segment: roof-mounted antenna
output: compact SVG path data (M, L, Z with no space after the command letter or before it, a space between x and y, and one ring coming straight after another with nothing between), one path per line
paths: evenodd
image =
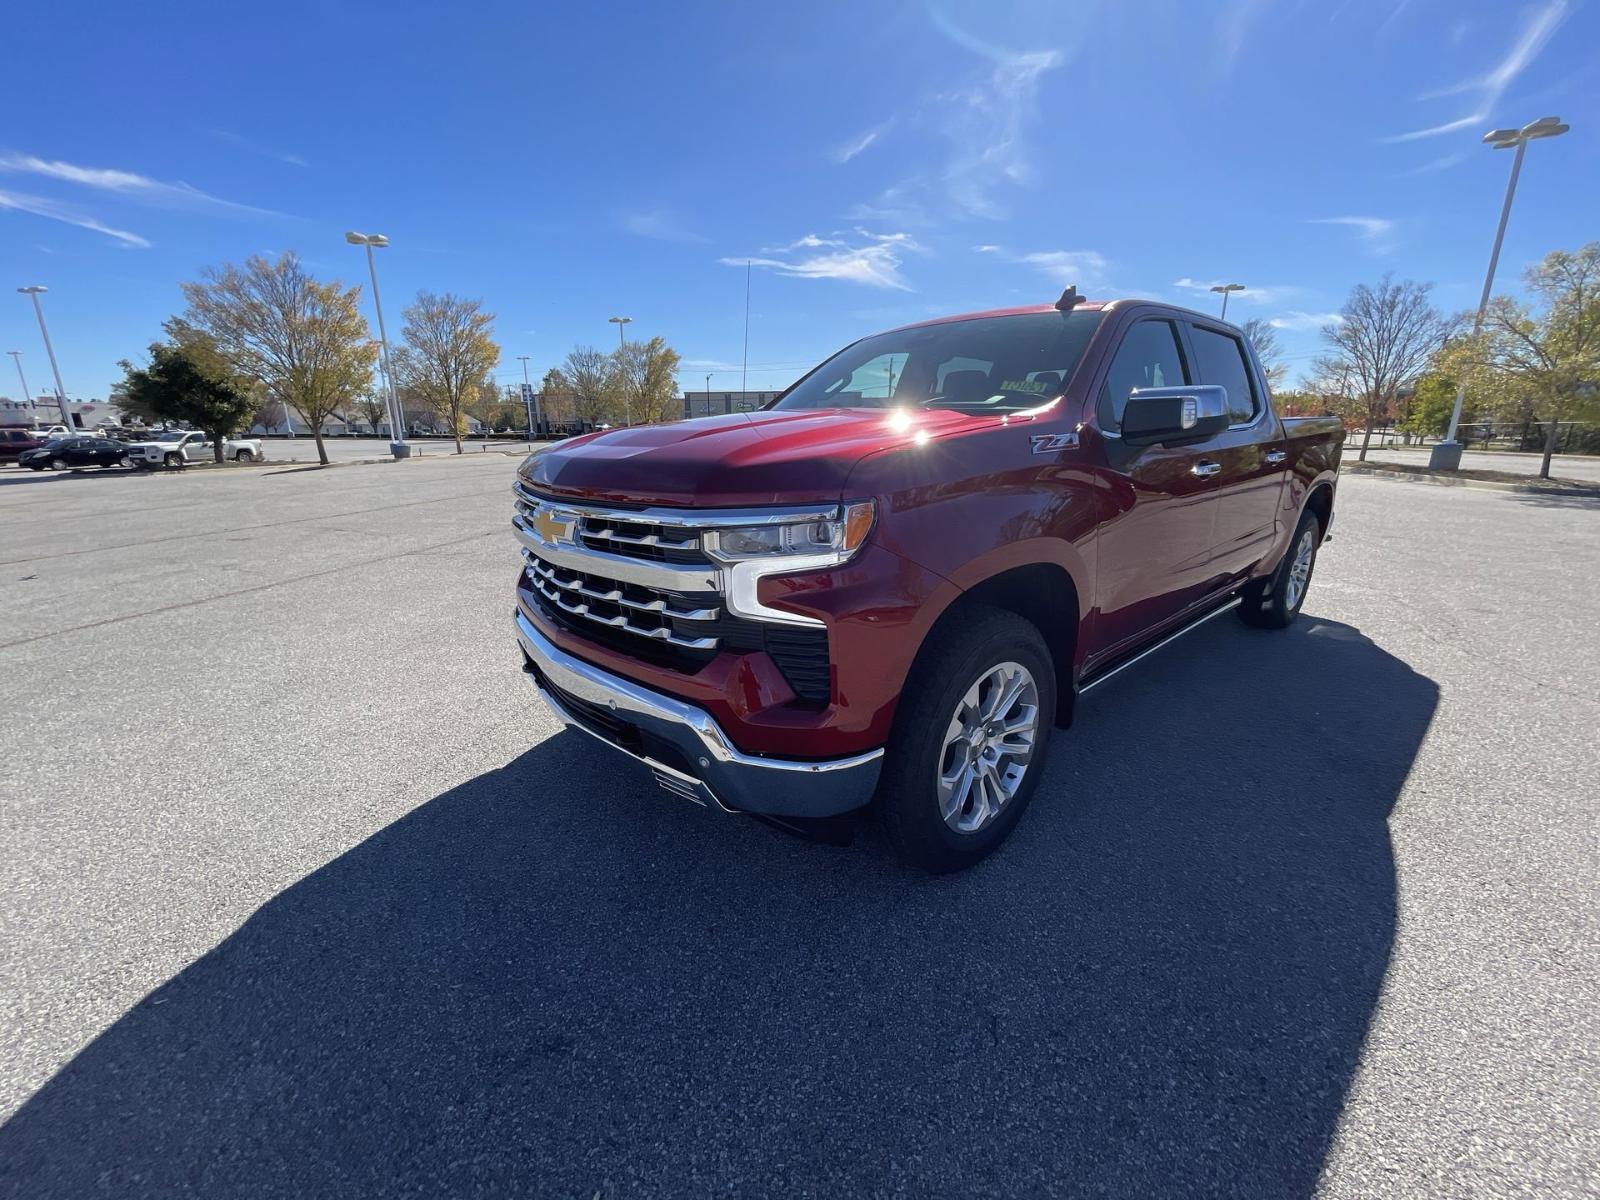
M1053 307L1064 312L1070 312L1074 307L1083 302L1084 298L1080 296L1075 284L1067 286Z

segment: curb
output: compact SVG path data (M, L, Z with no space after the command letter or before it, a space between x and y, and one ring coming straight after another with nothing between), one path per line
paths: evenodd
M1341 464L1341 473L1382 476L1403 481L1450 487L1465 487L1530 495L1580 497L1600 500L1600 485L1586 486L1580 484L1520 482L1480 479L1462 475L1437 473L1423 467L1412 467L1402 464L1386 464L1360 461Z

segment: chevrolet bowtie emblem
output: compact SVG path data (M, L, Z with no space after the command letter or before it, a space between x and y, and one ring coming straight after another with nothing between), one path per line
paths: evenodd
M552 543L571 540L574 526L573 518L559 516L549 508L538 508L532 518L532 525L542 539Z

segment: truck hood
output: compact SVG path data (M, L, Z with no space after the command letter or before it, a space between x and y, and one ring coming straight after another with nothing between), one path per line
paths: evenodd
M826 409L735 414L608 431L565 441L531 455L520 470L521 479L542 491L585 499L696 507L743 506L838 501L853 467L870 454L994 426L1002 417L940 410Z

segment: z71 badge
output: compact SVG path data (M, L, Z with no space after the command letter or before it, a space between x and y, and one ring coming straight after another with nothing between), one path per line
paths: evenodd
M1061 433L1044 433L1031 435L1032 452L1036 454L1052 452L1066 449L1077 448L1079 444L1079 437L1076 431Z

